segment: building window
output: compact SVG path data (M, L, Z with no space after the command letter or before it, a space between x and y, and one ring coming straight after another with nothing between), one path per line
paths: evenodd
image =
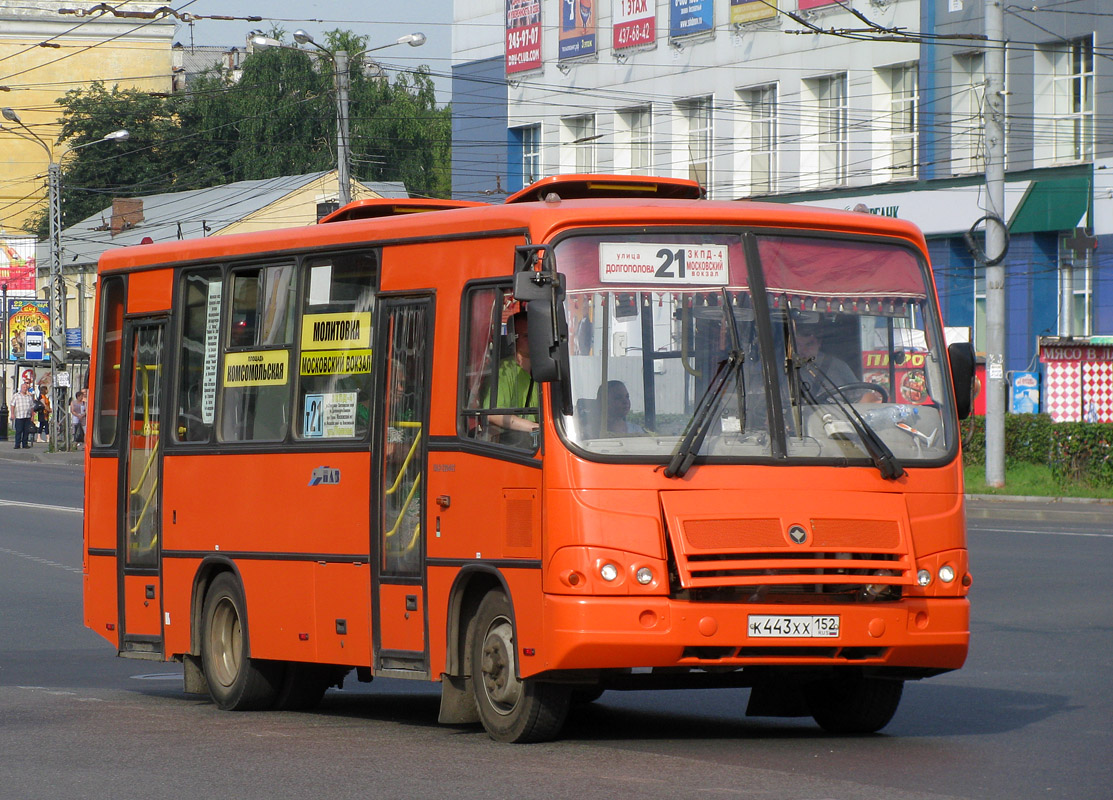
M1093 117L1094 90L1093 49L1092 36L1071 41L1059 42L1038 48L1035 54L1034 69L1035 78L1034 91L1035 102L1033 155L1037 165L1084 160L1093 158L1094 140Z
M917 120L918 86L917 65L911 64L888 69L884 73L888 85L889 107L889 133L890 179L911 178L916 176L917 157Z
M699 183L704 188L710 187L712 147L712 97L703 97L678 103L677 107L686 126L688 136L681 141L686 148L685 158L681 161L688 164L687 177Z
M1092 270L1087 257L1088 251L1080 254L1071 249L1073 233L1060 236L1058 252L1059 292L1059 336L1091 336L1092 302Z
M640 175L650 174L652 170L652 127L651 122L652 112L649 106L626 110L619 113L619 127L617 137L619 148L615 155L618 170L629 174Z
M741 92L742 109L748 128L748 134L749 180L749 194L768 194L776 191L777 157L777 85L770 85Z
M592 114L564 119L567 138L568 155L567 163L576 173L594 173L596 164L596 129L595 118Z
M525 127L520 129L521 139L521 154L522 160L521 164L523 185L528 186L541 178L541 129L539 125Z
M951 171L957 174L974 172L981 173L985 171L984 115L985 91L984 56L980 53L958 55L955 59L952 116L953 139L951 156L952 162Z
M1055 157L1056 161L1089 159L1093 154L1093 101L1094 79L1092 39L1088 37L1053 47L1051 54L1054 73L1054 127Z
M818 166L817 174L820 185L846 183L848 175L847 161L849 132L848 122L847 77L845 73L815 79L809 82L813 93L818 122L817 138Z

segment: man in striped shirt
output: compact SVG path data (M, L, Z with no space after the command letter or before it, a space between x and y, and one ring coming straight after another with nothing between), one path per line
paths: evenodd
M9 404L14 425L15 433L15 449L30 448L30 434L34 404L34 399L30 392L31 384L25 381L20 388L12 397Z

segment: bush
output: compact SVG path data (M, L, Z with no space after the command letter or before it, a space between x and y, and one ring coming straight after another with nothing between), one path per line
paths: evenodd
M1005 414L1005 454L1006 464L1026 463L1047 464L1052 447L1052 432L1056 425L1047 414ZM962 422L962 437L964 452L964 462L969 465L985 463L985 416L972 416Z
M1059 485L1079 484L1096 488L1113 488L1113 425L1105 423L1054 423L1048 415L1005 414L1005 454L1006 466L1024 463L1049 465L1054 478ZM964 462L968 466L985 464L985 416L972 416L962 422Z
M1075 483L1095 488L1108 488L1113 486L1113 425L1102 423L1069 422L1056 424L1052 430L1050 461L1052 475L1060 486Z

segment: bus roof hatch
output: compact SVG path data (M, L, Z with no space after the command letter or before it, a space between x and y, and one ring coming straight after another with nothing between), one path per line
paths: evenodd
M699 183L687 179L629 175L610 175L570 174L543 178L505 199L506 204L540 201L553 192L563 200L590 198L619 198L702 199L705 193Z

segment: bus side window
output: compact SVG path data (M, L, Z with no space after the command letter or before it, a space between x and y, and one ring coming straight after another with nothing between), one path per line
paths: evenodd
M183 276L181 312L181 352L178 372L175 436L179 442L205 442L210 440L215 413L222 285L220 268L207 268L187 273Z
M470 292L467 298L467 317L464 347L464 385L463 412L459 421L460 434L472 439L489 440L489 430L486 420L480 411L483 397L489 396L491 385L491 365L495 360L495 354L498 343L493 322L496 297L501 295L501 291L487 287Z
M109 277L104 279L101 291L100 326L100 350L97 369L97 386L95 392L94 431L93 443L98 446L110 446L115 444L120 421L119 416L122 357L123 353L123 327L125 303L125 283L122 277Z
M459 433L469 438L493 442L523 449L535 449L536 437L529 428L536 429L539 389L515 361L515 328L512 312L518 307L512 298L510 287L482 287L472 291L466 300L467 316L464 347L464 395L459 423ZM521 333L525 328L518 324L516 332ZM499 397L506 406L500 408Z
M302 281L303 299L299 321L300 339L296 370L298 383L294 431L295 438L310 441L326 439L359 439L365 437L369 429L372 368L372 324L378 275L379 252L375 250L342 254L309 260L304 263Z
M221 441L278 441L284 438L288 429L291 397L290 359L295 313L293 263L234 271L231 277L232 296L227 345L222 364L221 421Z

